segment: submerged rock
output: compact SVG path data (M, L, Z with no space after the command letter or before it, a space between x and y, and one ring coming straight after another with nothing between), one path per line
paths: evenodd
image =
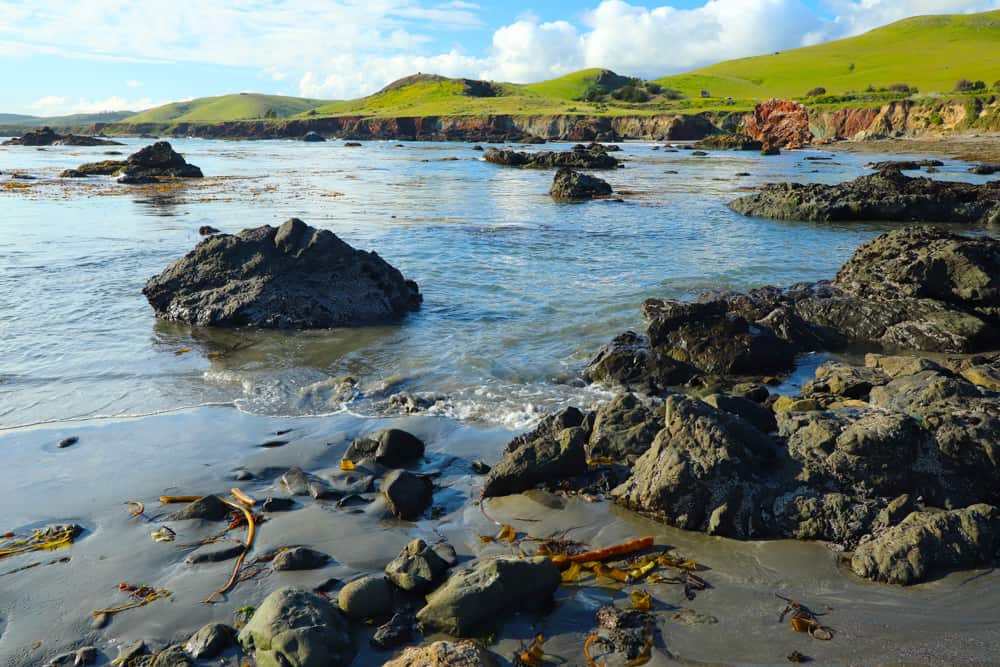
M460 637L467 636L485 624L499 620L512 612L540 607L551 599L560 582L560 572L549 559L543 557L533 558L500 557L478 560L469 566L452 574L446 583L428 596L426 605L418 612L417 617L425 631L436 630Z
M239 634L238 639L244 651L254 656L257 665L279 667L336 667L347 665L351 658L351 640L348 623L341 611L321 596L300 589L282 588L267 596Z
M220 234L203 239L194 250L148 281L143 292L160 318L201 326L249 326L266 328L299 329L351 326L395 320L419 308L421 297L417 285L374 253L354 249L328 230L317 230L294 218L275 228L268 226L245 230L236 235Z
M491 147L484 154L484 159L491 163L506 166L537 168L546 168L569 167L584 169L615 169L620 165L620 161L603 150L577 150L561 152L546 151L534 152L522 152Z
M851 568L860 576L883 582L906 585L920 582L937 573L989 564L994 558L1000 543L1000 513L995 507L979 504L960 510L912 513L899 524L856 549L851 559Z
M443 667L498 667L499 663L488 650L484 648L476 641L438 641L426 646L407 648L397 657L383 664L383 667L426 667L431 665Z
M578 201L606 197L611 195L613 191L610 185L602 179L575 171L569 167L561 167L555 175L549 194L556 200L565 201Z
M820 184L781 183L765 185L759 192L735 200L728 205L731 209L744 215L764 218L826 222L853 221L944 222L985 225L1000 225L1000 182L992 182L981 185L934 180L929 178L904 176L898 168L888 168L876 174L863 176L851 181L834 185Z
M923 160L913 160L883 161L866 164L864 168L880 171L894 168L900 170L918 170L924 167L940 167L945 165L940 160L928 159Z

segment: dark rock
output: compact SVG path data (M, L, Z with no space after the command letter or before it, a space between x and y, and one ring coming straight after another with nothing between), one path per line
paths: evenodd
M90 175L77 169L66 169L59 174L60 178L85 178Z
M705 157L709 155L707 152L699 150L695 150L691 152L691 155L697 157Z
M587 447L588 458L593 459L605 457L624 463L648 450L654 438L663 426L663 418L650 407L643 403L631 393L617 396L608 404L597 410L593 427Z
M432 549L446 564L449 568L455 566L458 562L458 557L455 549L450 543L438 543L433 546Z
M744 134L731 134L723 133L710 135L694 144L695 148L707 150L731 150L752 151L761 150L763 144L749 136Z
M298 667L343 667L351 661L351 637L348 623L341 611L320 596L300 589L284 588L271 593L259 606L237 637L245 653L253 655L258 665L286 665Z
M993 506L979 504L963 509L944 512L913 512L899 524L857 548L851 559L851 567L856 574L873 580L906 585L917 583L935 574L950 570L974 567L992 562L1000 542L1000 512Z
M370 641L372 645L381 650L385 650L398 647L409 643L413 638L416 621L415 615L411 612L395 613L390 620L376 629Z
M125 184L139 184L154 183L165 178L203 178L203 173L199 168L186 162L183 156L173 150L169 143L161 141L146 147L131 155L125 160L125 164L117 176L117 182Z
M231 510L231 508L215 495L208 495L190 503L183 509L168 515L164 520L173 521L193 519L198 519L210 521L218 521L224 519Z
M589 362L583 373L584 379L592 383L638 391L642 393L655 394L668 387L682 385L697 375L699 370L687 363L665 356L655 354L650 350L648 338L630 331L617 336L600 350Z
M549 194L555 199L562 201L575 201L599 198L610 196L613 192L611 186L605 181L599 178L578 172L568 167L560 167L556 174Z
M66 170L60 175L63 177L85 177L95 175L114 175L125 166L126 162L123 160L106 160L98 162L81 164L77 169Z
M777 430L777 424L773 412L754 401L744 397L721 394L712 394L702 397L704 401L714 407L742 418L763 433L769 433Z
M971 167L968 171L971 173L979 175L992 175L996 173L1000 173L1000 164L981 164Z
M597 609L596 616L599 628L599 632L604 640L603 645L610 653L617 654L623 662L639 661L640 656L646 648L649 640L649 635L653 630L655 623L653 616L649 612L637 610L624 610L612 605L607 605Z
M820 493L806 487L799 487L777 497L772 505L773 519L779 535L806 540L823 540L839 545L844 549L853 549L871 530L878 511L879 504L876 500L856 497L838 493Z
M398 429L386 429L355 440L347 450L345 458L355 461L365 458L374 458L376 462L391 468L398 468L414 462L424 455L425 445L420 439L406 431Z
M746 538L762 531L755 492L759 484L757 470L767 468L763 464L774 457L776 447L769 438L738 417L716 409L699 400L680 395L671 395L665 401L665 428L658 434L649 450L636 461L631 479L612 491L612 496L620 503L633 509L649 512L680 528L704 531L725 536Z
M80 439L76 436L71 436L61 440L58 444L58 448L66 448L74 445L78 443Z
M314 498L326 498L338 496L326 483L307 473L296 467L290 469L283 474L281 478L281 482L292 496L311 496Z
M350 618L357 620L364 620L388 618L392 612L393 602L393 592L390 583L383 575L373 575L360 578L345 585L341 590L338 597L338 603L341 610Z
M302 141L307 142L324 142L327 140L321 135L315 131L309 131L302 137Z
M346 147L360 147L363 145L359 142L348 141L343 144Z
M475 460L470 463L473 472L478 475L485 475L489 473L492 467L483 462L478 460Z
M121 142L93 137L69 134L62 136L48 127L30 131L18 138L13 138L2 143L6 145L43 146L54 145L81 146L122 145Z
M212 235L221 233L221 231L209 225L200 226L198 231L199 235L204 236Z
M272 561L272 568L276 571L292 571L316 569L325 566L330 559L328 555L307 547L293 547L279 552Z
M241 556L245 548L244 545L238 544L227 547L204 551L197 551L188 556L184 561L190 565L220 562Z
M265 512L280 512L293 510L295 506L295 502L292 498L274 497L268 496L262 504L262 510ZM307 487L307 494L308 492L308 485Z
M449 564L439 556L437 552L420 539L415 539L408 544L395 559L386 566L385 571L387 578L400 589L419 593L431 591L442 579L449 568Z
M490 163L506 166L537 168L547 168L570 167L581 169L616 169L620 164L618 160L604 151L572 151L560 152L544 151L531 153L502 149L498 149L491 147L484 153L484 159Z
M293 329L351 326L398 319L419 308L421 297L416 284L408 280L376 254L356 250L327 230L317 230L296 219L291 219L276 229L268 226L243 231L236 235L215 235L202 240L192 252L170 265L164 272L148 281L143 291L158 317L200 326L246 326Z
M915 160L883 161L866 164L864 168L880 171L895 169L904 171L909 170L918 170L924 167L940 167L945 165L940 160L928 159L922 160Z
M391 472L382 480L381 493L385 498L389 509L396 518L407 520L413 520L420 516L432 503L433 485L428 477L411 473L405 470L398 469Z
M472 150L479 151L481 152L485 150L484 149L481 145L474 145L472 148Z
M981 185L935 180L923 177L909 178L897 169L889 168L876 174L863 176L852 181L835 185L786 183L765 185L758 193L739 198L729 204L730 208L744 215L764 218L826 222L851 221L947 222L983 225L1000 222L1000 181Z
M760 152L762 156L775 156L781 154L781 150L777 145L771 144L766 144L762 147Z
M489 497L508 495L525 491L540 483L556 481L581 474L587 470L586 457L587 431L575 425L556 430L568 416L576 417L579 413L569 415L564 411L546 418L534 431L517 438L509 444L503 458L493 466L484 483L482 496Z
M235 643L237 633L235 629L228 625L217 623L212 623L204 626L195 633L186 643L184 648L193 658L201 660L214 658L221 654L224 650Z
M660 355L693 365L710 373L726 375L733 374L750 374L792 368L795 350L788 342L778 337L772 329L737 315L730 315L726 302L686 303L676 301L649 299L642 306L644 315L648 322L647 334L652 350Z
M540 607L549 601L560 582L560 573L548 558L530 558L500 557L478 560L468 567L452 574L445 584L427 596L427 604L418 612L417 617L425 631L434 630L461 637L468 636L477 628L489 622L494 622L511 612Z

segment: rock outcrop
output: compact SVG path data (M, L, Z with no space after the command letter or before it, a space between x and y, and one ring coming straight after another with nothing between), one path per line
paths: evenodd
M51 145L84 146L123 145L121 142L95 137L70 134L62 135L47 127L25 133L23 136L4 141L2 145L47 146Z
M526 152L490 147L484 154L484 160L497 165L530 168L557 168L568 167L580 169L615 169L620 165L620 161L603 150L598 149L590 150L578 150L558 152L550 151Z
M746 134L765 145L789 148L798 148L810 143L813 139L808 111L804 105L788 100L772 99L756 105L753 113L745 118L742 124L743 130Z
M729 207L740 214L765 218L825 222L852 221L879 221L956 223L1000 226L1000 182L990 182L982 185L936 180L924 177L907 177L896 167L889 167L878 173L860 177L852 181L833 185L822 184L781 183L765 185L759 192L730 201Z
M613 193L611 186L605 181L596 177L578 172L569 167L561 167L555 175L549 194L555 199L561 201L578 201L608 197Z
M266 226L245 230L235 235L221 234L205 238L189 253L149 280L143 291L158 317L194 325L232 327L245 326L286 329L324 328L359 325L396 320L419 308L421 297L417 286L375 253L356 250L329 231L312 228L300 220L291 219L277 228Z
M200 168L187 163L183 156L173 150L169 142L161 141L141 149L124 160L107 160L94 163L85 163L75 169L63 171L62 177L76 177L96 175L109 175L117 177L118 182L126 184L143 184L154 183L164 179L189 178L202 178L203 174Z
M758 151L763 148L763 143L759 140L745 134L733 133L722 133L718 134L710 135L694 144L694 148L705 150L725 150Z

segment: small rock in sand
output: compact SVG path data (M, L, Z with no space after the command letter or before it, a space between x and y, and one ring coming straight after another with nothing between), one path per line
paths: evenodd
M448 569L448 563L421 539L415 539L408 544L395 559L388 564L385 569L386 576L399 588L406 591L425 592L431 590L442 580Z
M347 450L345 457L351 460L374 457L377 462L388 467L395 468L402 467L419 459L424 453L426 447L420 439L406 431L398 429L387 429L355 440Z
M184 508L165 517L166 521L173 521L195 519L200 519L210 521L218 521L223 519L232 509L215 495L208 495L190 503Z
M426 646L408 648L398 657L385 663L382 667L425 667L429 665L438 665L450 667L498 667L498 663L493 654L476 642L470 641L453 642L449 641L438 641Z
M340 608L348 617L358 620L366 620L376 618L386 618L392 613L393 601L392 589L390 583L383 575L370 575L351 582L344 586L339 593L338 602Z
M289 571L317 569L325 565L330 559L328 555L313 549L306 547L295 547L280 552L272 561L272 568L276 571Z
M191 554L185 559L185 563L191 565L221 562L235 558L242 554L245 548L243 544L236 544L223 548L203 551L199 550Z
M58 444L58 448L66 448L76 444L79 442L79 438L76 436L73 436L62 439Z
M411 612L395 613L389 621L377 628L370 641L374 647L384 650L401 646L411 641L413 637L413 630L416 620Z
M400 469L393 471L386 476L382 482L381 493L385 497L390 511L398 518L406 520L414 520L431 504L433 492L433 484L428 477L411 473L405 470Z
M212 623L204 626L193 635L185 644L185 648L195 659L213 659L236 641L236 630L229 625L217 623Z
M268 512L280 512L292 510L295 506L295 502L291 498L277 497L267 497L262 504L263 511Z

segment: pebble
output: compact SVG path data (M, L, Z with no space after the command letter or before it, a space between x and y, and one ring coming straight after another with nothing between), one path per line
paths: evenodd
M62 439L58 444L58 448L66 448L74 445L79 442L79 438L76 436L73 436Z

